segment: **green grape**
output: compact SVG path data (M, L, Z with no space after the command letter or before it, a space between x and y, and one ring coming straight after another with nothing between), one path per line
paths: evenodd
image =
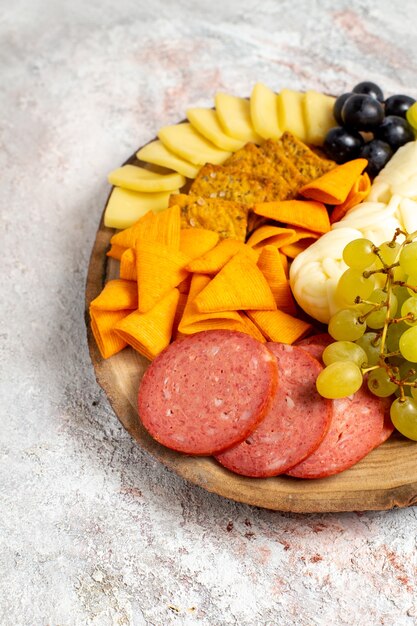
M399 349L402 355L406 360L416 363L417 361L417 325L407 329L401 336L399 340Z
M349 267L354 269L363 270L371 266L375 261L375 255L373 251L373 243L367 239L363 238L354 240L347 244L343 251L343 260Z
M406 118L408 122L413 128L415 130L417 130L417 103L413 103L409 108L406 113Z
M343 309L338 312L330 319L328 327L328 332L335 340L339 341L343 340L350 341L354 341L362 336L366 329L366 323L361 320L361 312L353 309Z
M392 277L394 281L403 282L405 282L407 276L401 266L397 266L392 268Z
M361 387L363 380L362 374L360 369L355 363L348 361L336 361L324 368L320 373L316 381L316 386L319 393L322 397L333 399L341 398L352 395Z
M406 397L405 399L397 398L392 404L390 410L390 414L392 422L396 429L407 438L417 441L417 401L412 397Z
M366 278L363 275L362 270L350 268L343 273L338 282L336 290L336 297L347 304L354 305L355 298L358 297L365 299L372 293L375 283L373 276Z
M365 351L360 346L355 343L347 341L337 341L326 347L322 355L322 359L325 365L329 365L332 363L339 361L350 361L356 363L359 367L366 366L367 362L367 357Z
M400 266L406 274L412 275L417 274L417 241L411 243L404 246L401 252L399 259Z
M398 386L390 380L389 376L385 368L381 367L373 370L369 373L367 382L369 390L375 395L379 397L387 397L393 394L396 390Z
M415 387L409 387L411 396L416 400L417 400L417 386Z
M410 314L413 314L413 319L404 320L405 324L412 326L417 326L417 296L413 297L409 297L403 304L401 308L401 316L404 317Z
M387 314L387 307L385 306L369 314L366 319L367 325L371 328L379 329L383 327L385 323ZM369 297L369 301L376 304L380 304L386 301L388 296L386 292L381 289L375 289ZM397 308L397 300L394 294L391 294L390 309L390 317L393 317L395 315Z
M416 296L417 294L417 274L409 274L406 279L407 289L408 293L412 296Z
M399 254L401 246L398 242L383 242L379 247L379 254L382 258L385 264L389 266L396 262L398 254Z
M385 344L389 352L397 352L400 348L400 338L403 333L410 327L404 322L398 322L398 324L390 324L388 327L387 336Z
M363 349L366 355L367 364L369 367L373 366L377 364L379 360L381 343L380 341L380 337L377 333L373 332L366 332L363 336L354 342Z
M409 292L408 291L405 287L397 286L393 288L393 292L392 292L395 296L397 300L397 310L401 310L401 308L403 304L410 296Z

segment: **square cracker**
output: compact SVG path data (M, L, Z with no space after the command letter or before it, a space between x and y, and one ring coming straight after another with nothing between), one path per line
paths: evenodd
M318 178L336 166L334 162L320 157L312 151L309 147L287 130L277 142L271 140L264 143L262 148L266 155L273 159L273 154L283 151L285 155L294 165L304 180L304 184Z
M272 157L263 150L263 145L260 149L254 143L248 143L225 161L224 166L230 168L239 168L243 171L262 177L274 179L283 179L288 185L290 192L287 197L295 197L298 191L304 184L304 179L301 177L296 168L286 156L283 150L272 153Z
M225 199L251 205L258 202L262 202L287 199L291 194L291 190L285 180L279 177L271 178L253 175L241 170L239 167L213 165L208 163L200 171L190 189L191 194L205 197Z
M180 207L181 215L181 228L202 228L213 231L218 233L221 239L232 238L241 241L245 241L247 228L248 205L219 198L204 197L195 195L177 194L171 194L169 201L170 206L177 205Z

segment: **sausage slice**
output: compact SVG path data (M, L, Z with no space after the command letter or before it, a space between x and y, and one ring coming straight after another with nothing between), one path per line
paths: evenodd
M375 397L364 384L361 389L352 396L334 401L334 413L332 423L328 432L318 449L305 460L288 471L289 476L301 478L320 478L330 476L341 472L349 468L366 456L373 449L385 441L393 430L389 417L389 411L391 399Z
M277 364L275 358L264 344L241 332L224 330L209 330L175 341L152 362L143 377L138 396L138 410L143 425L158 442L177 451L195 455L213 455L244 440L254 429L263 418L275 391L277 383Z
M278 366L279 386L272 403L264 419L245 441L215 457L221 464L235 473L253 477L268 477L283 473L306 457L319 446L329 427L332 416L332 401L321 398L316 389L316 379L322 368L318 361L301 348L278 343L267 343L268 348L275 357Z

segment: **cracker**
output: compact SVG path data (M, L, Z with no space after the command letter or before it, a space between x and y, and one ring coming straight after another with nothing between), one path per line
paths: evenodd
M170 205L179 205L181 213L181 228L201 228L217 232L221 239L233 238L243 242L246 236L247 224L248 206L244 204L219 198L204 197L196 195L174 194L170 198Z
M286 155L292 162L300 173L308 182L317 178L336 166L334 162L327 159L323 159L318 156L304 143L287 131L283 133L279 141Z
M268 201L265 199L285 199L289 197L291 193L289 186L283 179L278 177L272 178L257 176L241 171L241 169L230 166L226 167L207 164L200 171L190 190L190 194L214 198L218 197L227 200L231 200L246 204L252 205L257 202Z

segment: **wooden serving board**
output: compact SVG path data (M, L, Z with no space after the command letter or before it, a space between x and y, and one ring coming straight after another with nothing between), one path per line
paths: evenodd
M210 457L193 457L175 452L160 445L150 437L139 421L137 409L137 396L140 381L149 361L129 347L106 360L101 357L92 334L88 310L90 303L100 293L107 279L118 277L118 263L106 256L110 240L115 231L105 227L102 218L97 233L90 260L86 285L85 316L89 349L97 380L105 392L115 413L122 424L140 446L169 468L187 480L209 491L233 500L268 509L300 513L380 510L410 506L417 503L417 443L406 439L398 434L393 434L390 439L349 470L335 476L323 479L303 480L283 476L265 479L248 478L231 473ZM133 156L127 163L138 163Z

